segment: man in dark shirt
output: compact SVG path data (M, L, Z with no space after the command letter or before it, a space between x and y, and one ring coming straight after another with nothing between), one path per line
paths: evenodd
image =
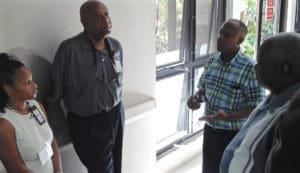
M121 101L122 89L123 65L122 47L118 41L106 36L111 32L112 24L107 8L102 2L95 0L91 0L83 3L80 9L80 16L81 22L84 28L83 32L62 42L59 47L54 59L51 75L51 80L53 85L54 91L52 95L54 103L59 103L62 98L68 113L67 117L71 132L72 139L75 150L81 161L87 168L89 173L121 173L122 144L124 121L124 109Z

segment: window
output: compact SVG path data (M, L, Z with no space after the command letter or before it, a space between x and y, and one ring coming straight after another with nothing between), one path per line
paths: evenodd
M160 155L177 143L179 143L195 133L201 132L203 126L203 122L199 122L198 118L203 115L204 109L204 103L198 111L192 111L187 108L186 103L187 99L197 90L197 83L203 71L203 67L210 55L216 52L216 42L220 26L226 19L233 18L241 19L247 25L249 32L241 48L249 57L255 57L255 51L262 40L279 31L279 20L283 16L277 17L282 6L279 6L280 0L268 1L268 3L273 2L275 4L267 4L267 0L226 0L156 0L156 76L157 80L156 87L157 113L154 120L157 148L157 155ZM278 6L281 8L274 8ZM257 14L263 14L262 16Z
M227 18L236 18L242 20L246 25L248 29L248 33L242 45L241 44L241 49L246 55L255 59L257 46L258 47L261 42L270 36L278 32L278 26L276 21L278 21L278 16L275 14L279 14L278 9L274 7L279 5L279 0L259 0L261 1L253 0L233 0L231 6L227 10L229 11L235 9L232 13L227 12ZM258 21L261 23L259 29L257 25ZM257 16L259 12L262 16ZM256 43L256 40L260 40L260 41ZM260 31L259 36L257 33Z
M156 15L157 13L156 20L156 55L157 53L156 60L156 65L159 66L175 63L182 61L181 57L179 55L179 49L181 36L182 26L183 4L183 0L156 0Z
M215 52L216 48L215 43L211 41L211 37L216 37L217 26L217 22L213 23L212 16L221 15L211 12L220 6L222 1L200 0L156 0L156 52L157 79L156 88L157 112L156 117L154 121L156 129L157 154L162 153L173 145L198 132L202 129L204 123L198 121L199 116L203 115L204 105L198 111L190 111L185 104L189 96L194 92L196 84L203 70L203 66L210 54Z
M212 25L211 20L212 16L211 15L212 5L211 1L196 0L196 33L195 37L196 41L195 48L196 57L200 57L204 55L206 55L210 53L212 53L217 50L216 49L215 47L210 47L213 46L209 43L211 43L210 37L211 31L210 33L211 23Z

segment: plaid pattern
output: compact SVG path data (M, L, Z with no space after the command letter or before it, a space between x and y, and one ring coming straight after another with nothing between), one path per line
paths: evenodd
M220 110L227 112L233 112L243 108L252 107L256 107L262 100L265 96L264 90L259 84L256 78L255 69L254 64L255 64L254 60L247 57L241 52L239 51L231 61L223 65L220 57L220 53L215 54L211 57L206 65L203 73L200 78L198 85L198 89L204 89L205 93L205 114L210 115L215 113ZM210 121L206 123L211 126L215 128L231 130L236 130L240 129L246 119L238 119L240 120L228 121Z

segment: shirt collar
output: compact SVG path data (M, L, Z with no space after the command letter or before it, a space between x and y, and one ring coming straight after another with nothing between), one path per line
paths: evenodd
M84 31L79 34L80 41L79 43L84 50L89 50L94 49L94 46L92 42L88 37L86 32Z
M243 56L243 53L239 50L238 50L234 57L228 62L227 63L223 65L221 57L221 53L219 51L219 55L217 61L220 65L226 66L230 66L234 64L235 62L235 60L236 62L238 58Z
M290 87L279 94L278 95L272 94L271 93L269 97L268 95L270 106L272 107L276 107L281 106L287 102L287 101L291 99L291 98L298 89L299 91L300 86L300 82Z
M106 48L105 49L101 51L97 50L95 50L93 43L89 38L86 31L84 31L80 33L79 36L82 40L81 44L82 43L81 47L82 45L83 49L87 50L91 50L92 49L97 52L101 54L108 55L108 52Z

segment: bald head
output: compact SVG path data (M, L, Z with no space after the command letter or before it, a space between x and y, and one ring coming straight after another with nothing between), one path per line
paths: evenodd
M80 16L81 22L84 26L87 21L89 16L89 15L93 13L93 11L94 11L99 7L106 8L105 4L97 0L89 0L87 1L81 5L80 10Z
M107 7L101 2L96 0L90 0L88 1L87 1L83 4L82 5L80 9L80 14L81 22L83 26L85 31L90 39L95 42L103 41L104 37L110 33L111 32L112 24Z
M260 47L258 52L257 61L258 62L257 67L257 75L260 81L268 88L275 93L279 93L296 83L300 81L300 67L299 69L300 63L300 34L294 33L280 33L265 40Z
M260 47L259 52L260 52L262 56L266 54L271 54L269 53L274 52L274 54L283 53L281 54L285 56L276 56L277 58L278 59L284 62L289 63L295 63L300 62L300 58L299 56L300 54L299 47L300 49L300 34L296 33L280 33L271 37L270 37L264 41ZM299 58L296 58L298 56Z
M242 20L235 19L230 19L226 22L233 22L237 24L238 31L239 30L242 34L241 35L243 38L243 40L245 36L246 36L248 32L247 26L245 25L246 24L241 21Z

